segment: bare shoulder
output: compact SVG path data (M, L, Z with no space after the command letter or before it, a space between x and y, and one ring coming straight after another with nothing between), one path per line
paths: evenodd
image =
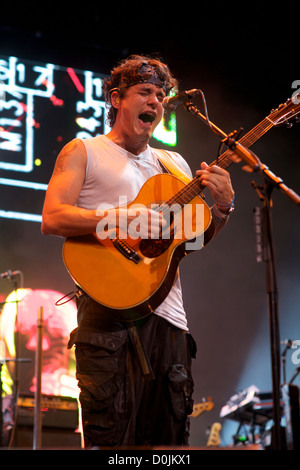
M85 167L86 163L86 157L87 159L85 147L83 143L80 139L74 139L66 144L60 152L57 158L53 174L56 175L65 171L72 168L76 168Z
M57 158L54 170L48 185L44 206L44 215L51 208L62 203L73 205L75 204L79 196L85 176L86 162L86 154L85 147L81 140L77 139L74 139L63 147Z

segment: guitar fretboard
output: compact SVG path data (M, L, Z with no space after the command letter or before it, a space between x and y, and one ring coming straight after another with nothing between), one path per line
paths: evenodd
M171 206L177 204L182 207L189 202L196 196L198 195L204 190L204 186L201 185L198 176L196 176L184 187L170 199L166 202L166 206L172 207ZM249 148L263 135L271 128L275 125L268 117L266 117L250 131L242 137L239 141L244 147ZM217 159L212 162L209 166L217 165L224 169L228 168L232 163L230 150L226 150L225 152L220 155Z

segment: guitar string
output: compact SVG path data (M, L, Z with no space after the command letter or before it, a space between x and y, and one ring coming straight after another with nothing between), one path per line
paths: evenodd
M156 210L163 213L164 217L169 217L171 212L170 207L177 203L182 207L202 191L206 188L200 184L198 175L196 176L177 193L168 200L163 206L159 206ZM252 145L271 128L275 125L272 122L266 118L259 122L255 127L239 140L239 142L247 147ZM233 163L230 157L230 150L228 149L215 160L208 165L210 167L216 164L222 168L226 168ZM128 245L128 247L133 249L138 247L140 243L140 238L132 244Z
M161 210L161 205L158 209L166 215L170 213L170 202L179 201L181 206L193 199L196 195L200 193L206 188L199 183L199 178L195 177L183 188L167 202ZM250 131L238 141L247 147L249 147L255 143L259 138L275 125L274 121L269 118L270 114L259 123ZM213 161L209 166L210 167L216 164L222 168L226 168L233 163L230 157L229 149L219 156L217 160ZM133 248L138 247L140 242L140 238L132 247ZM123 240L122 240L126 246L128 244ZM128 245L129 249L130 247L129 243Z

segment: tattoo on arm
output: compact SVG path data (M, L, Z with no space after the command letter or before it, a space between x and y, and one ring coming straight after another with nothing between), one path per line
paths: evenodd
M56 175L64 171L65 171L66 165L67 156L68 152L64 149L61 149L63 150L59 153L55 166L54 171L54 175Z
M69 157L72 152L80 152L80 145L78 141L74 140L70 142L69 142L61 151L58 156L57 159L54 170L54 175L56 175L65 171L66 171L67 167L67 162Z

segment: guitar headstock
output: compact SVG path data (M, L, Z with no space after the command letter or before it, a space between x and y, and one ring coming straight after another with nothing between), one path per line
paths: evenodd
M193 417L197 417L205 411L209 411L213 409L214 405L214 404L210 398L206 401L204 401L201 403L194 404L193 409L193 411L191 415Z
M215 424L214 422L211 428L210 433L207 444L208 447L213 446L219 446L221 442L220 433L222 426L219 422L216 422Z
M300 121L300 116L297 115L300 113L300 94L296 94L298 95L293 95L293 97L288 99L285 103L279 105L278 108L272 110L267 118L275 125L273 126L278 126L284 124L292 125L291 121L294 119L298 122Z

